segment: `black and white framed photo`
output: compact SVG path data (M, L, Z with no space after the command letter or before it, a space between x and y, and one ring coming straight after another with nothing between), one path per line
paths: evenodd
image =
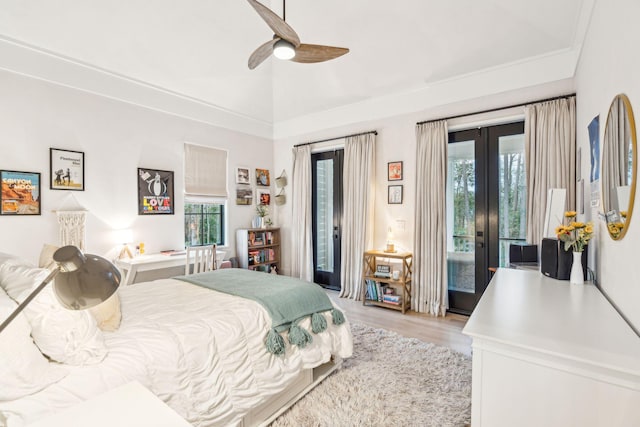
M174 214L174 172L154 169L138 168L138 215L167 214Z
M50 148L50 189L55 190L66 190L85 191L84 174L84 153L82 152L54 148Z
M403 202L403 185L389 185L388 188L388 204L402 204Z
M1 188L0 197L0 215L41 215L41 174L36 172L27 172L0 170L0 177Z
M250 184L250 168L246 167L238 166L236 169L236 183L239 184Z

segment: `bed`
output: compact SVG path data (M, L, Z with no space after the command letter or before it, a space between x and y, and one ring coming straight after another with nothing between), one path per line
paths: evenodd
M73 364L46 362L56 373L41 390L10 400L0 400L0 426L19 427L67 408L131 381L137 381L146 387L194 426L258 425L272 419L337 367L343 358L351 357L353 344L349 324L334 325L330 311L322 312L328 326L324 332L312 334L313 340L303 348L287 343L283 355L273 355L265 347L265 338L271 327L271 318L261 304L244 298L212 290L176 279L164 279L120 288L117 294L121 316L119 328L112 332L101 331L101 338L84 331L75 336L90 336L93 344L88 348L74 349L76 359L89 358L90 362ZM7 281L6 271L12 269L0 262L0 281ZM298 321L301 328L311 331L311 319L305 318ZM24 312L33 328L32 336L36 336L35 324L31 321L30 306ZM11 351L3 341L0 335L1 352ZM23 277L27 268L30 274L38 269L23 266L21 272ZM37 274L32 274L31 282L38 282ZM104 343L104 355L97 350ZM76 313L87 317L91 316L85 312Z

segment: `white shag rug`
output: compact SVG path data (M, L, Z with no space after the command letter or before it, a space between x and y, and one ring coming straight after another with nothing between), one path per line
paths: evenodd
M331 375L272 423L272 427L291 427L414 426L462 427L471 422L471 358L448 348L403 337L396 333L355 323L351 325L354 337L354 354L352 358L345 360L342 368Z

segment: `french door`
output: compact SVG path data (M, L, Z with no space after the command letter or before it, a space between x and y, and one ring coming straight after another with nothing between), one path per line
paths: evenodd
M526 240L526 186L524 152L524 122L507 124L453 132L449 133L448 158L447 207L447 260L448 288L450 311L467 314L472 312L489 282L489 267L508 266L509 244Z
M341 290L341 238L343 203L343 187L342 182L344 149L312 154L312 201L314 282L331 289Z

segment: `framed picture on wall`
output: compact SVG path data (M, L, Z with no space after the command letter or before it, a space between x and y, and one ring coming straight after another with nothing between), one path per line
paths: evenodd
M0 177L1 188L0 197L0 215L41 215L41 177L40 173L34 172L27 172L0 170Z
M402 204L403 202L403 185L389 185L388 188L388 204Z
M270 175L269 170L265 169L256 169L256 184L259 186L270 186Z
M388 181L395 181L402 180L403 178L403 162L401 161L397 161L395 162L389 162L388 165Z
M260 205L270 205L271 198L271 194L269 190L256 189L257 199L257 204Z
M84 152L59 149L55 148L50 148L50 189L55 190L67 190L84 191L85 187L84 182Z
M174 172L154 169L138 168L138 215L167 214L174 214Z
M237 187L236 190L236 205L252 205L253 192L251 187Z
M250 184L250 169L247 167L240 167L240 166L236 168L236 183L239 184Z

